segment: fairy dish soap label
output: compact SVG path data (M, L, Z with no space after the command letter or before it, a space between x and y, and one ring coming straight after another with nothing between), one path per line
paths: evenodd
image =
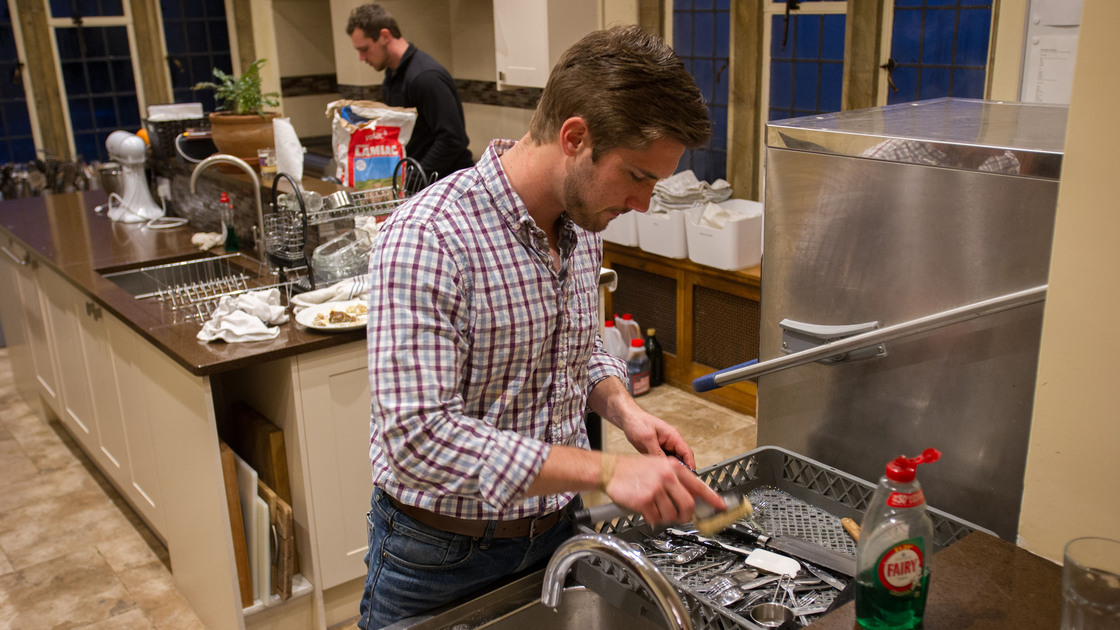
M929 582L928 553L933 541L932 522L926 512L924 495L915 477L916 465L936 461L941 454L934 449L927 449L919 458L899 457L890 463L872 499L863 523L857 555L856 606L857 621L862 627L874 630L910 630L921 626Z

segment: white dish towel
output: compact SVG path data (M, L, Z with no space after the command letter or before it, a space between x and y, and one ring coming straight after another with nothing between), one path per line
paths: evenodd
M285 323L290 319L281 303L278 288L266 289L232 296L225 296L220 299L219 304L197 335L198 339L205 342L220 340L228 342L247 342L275 339L279 333L277 325Z
M312 306L329 302L345 301L368 296L369 289L367 275L361 275L342 280L328 287L295 295L291 299L293 313L298 313L305 308Z

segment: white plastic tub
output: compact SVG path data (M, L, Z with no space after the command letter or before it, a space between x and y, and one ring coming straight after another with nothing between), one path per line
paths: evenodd
M688 257L688 245L686 231L686 214L684 210L671 210L667 212L628 213L636 215L639 247L648 252L671 258L682 259Z
M762 256L763 203L738 199L730 199L718 204L738 215L720 229L715 229L698 223L704 211L703 205L685 211L687 215L686 227L688 256L693 262L725 270L740 270L760 264Z
M629 211L617 217L609 222L606 228L601 233L604 240L626 246L635 247L639 244L636 215L638 213L634 211Z

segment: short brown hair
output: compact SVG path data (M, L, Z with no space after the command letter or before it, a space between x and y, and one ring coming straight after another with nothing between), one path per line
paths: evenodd
M382 29L388 29L393 38L401 38L401 33L398 24L391 14L378 4L371 3L359 6L352 11L349 17L346 29L347 35L351 35L356 28L360 28L366 36L376 40Z
M530 138L539 145L554 141L564 121L573 116L581 117L586 121L592 140L593 160L604 152L619 147L641 150L657 139L668 137L690 148L701 146L711 137L711 125L703 96L695 81L674 51L657 36L644 33L636 26L619 26L610 29L592 32L568 49L552 70L530 124Z

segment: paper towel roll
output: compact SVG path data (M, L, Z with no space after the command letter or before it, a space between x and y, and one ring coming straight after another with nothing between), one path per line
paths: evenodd
M291 123L290 118L273 118L275 148L277 159L277 169L279 173L284 173L292 177L296 182L300 182L302 178L304 159L304 149Z

